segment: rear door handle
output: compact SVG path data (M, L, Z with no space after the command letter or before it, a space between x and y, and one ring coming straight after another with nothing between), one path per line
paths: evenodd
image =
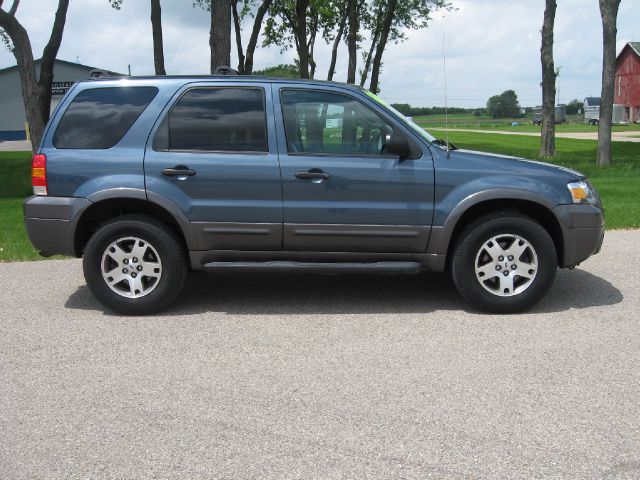
M194 176L196 173L196 171L191 169L186 166L182 165L178 165L172 168L166 168L161 171L162 174L166 176L184 177L189 176Z
M301 179L312 179L310 180L319 179L321 180L326 179L330 179L331 175L319 169L311 169L308 171L301 171L295 173L295 177Z

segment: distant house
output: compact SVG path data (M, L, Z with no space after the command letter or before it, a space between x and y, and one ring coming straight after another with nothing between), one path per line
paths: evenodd
M24 108L20 78L17 65L0 70L0 140L22 140L26 138L25 126L26 122L26 116ZM121 75L117 73L73 62L56 59L54 65L54 75L52 88L51 111L54 109L73 83L89 78L92 71L100 70L109 75ZM41 60L35 60L36 73L39 75Z
M586 97L583 102L584 114L584 122L593 125L597 125L599 121L600 103L600 97Z
M617 57L616 61L614 105L621 105L617 108L622 111L622 117L619 121L628 122L638 122L640 118L640 42L629 42L623 48Z

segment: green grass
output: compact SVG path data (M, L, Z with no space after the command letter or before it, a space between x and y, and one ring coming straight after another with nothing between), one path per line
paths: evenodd
M540 126L533 125L531 113L524 118L495 119L485 116L477 117L471 114L453 114L448 116L448 127L454 129L469 129L490 130L524 132L540 132L541 128ZM567 123L556 125L557 131L570 133L579 132L597 132L597 127L583 123L583 119L582 115L567 115ZM414 116L412 120L429 131L429 128L445 128L445 115ZM640 131L640 124L631 124L629 125L613 125L613 131ZM512 125L513 121L520 124L516 126Z
M27 237L23 218L22 203L24 199L32 193L30 173L31 163L31 152L0 152L0 261L35 260L43 259L33 247Z
M640 144L628 142L613 142L613 154L614 164L607 167L597 167L596 162L597 141L566 139L558 138L556 142L556 155L552 163L575 169L587 175L600 194L605 208L607 228L623 228L640 227ZM536 137L450 131L449 140L461 148L491 152L539 160L540 139Z
M32 190L30 173L31 165L31 152L0 152L0 198L8 198L25 197L31 194Z
M23 219L22 206L22 198L16 199L0 199L0 261L34 260L43 259L33 247L27 237Z

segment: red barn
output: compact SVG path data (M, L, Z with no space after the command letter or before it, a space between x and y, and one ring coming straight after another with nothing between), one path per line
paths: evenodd
M640 118L640 42L628 42L617 57L616 61L615 86L614 104L624 106L625 115L623 121L630 122L638 122Z

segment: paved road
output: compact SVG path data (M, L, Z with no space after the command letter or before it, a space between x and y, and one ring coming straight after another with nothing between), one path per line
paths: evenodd
M0 141L0 151L31 151L32 147L30 141Z
M573 271L561 271L549 296L530 313L513 316L480 315L466 309L442 274L411 277L315 276L193 276L179 304L163 316L127 318L105 313L84 287L79 260L0 265L0 479L291 478L464 478L630 478L640 478L640 254L640 231L608 232L603 252Z
M469 129L459 128L450 128L449 131L495 134L508 135L516 135L540 137L541 133L539 132L514 131L496 130ZM595 126L593 132L555 132L556 138L564 138L586 140L597 140L599 135ZM640 131L616 131L612 133L612 141L628 142L632 142L636 143L640 142ZM431 131L444 131L447 129L438 127L433 128L427 127L426 130Z

